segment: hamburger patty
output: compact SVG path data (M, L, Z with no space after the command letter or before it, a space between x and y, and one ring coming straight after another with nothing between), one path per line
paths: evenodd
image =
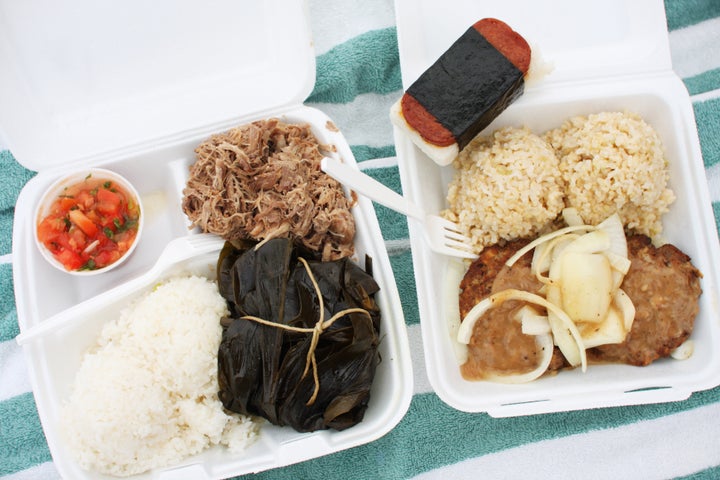
M632 235L627 240L631 266L621 287L633 301L637 313L632 328L624 343L597 347L587 350L588 360L595 363L610 362L644 366L659 358L667 356L688 338L692 331L695 318L699 310L698 299L701 293L700 282L701 273L693 266L688 256L669 243L658 248L652 245L650 239L643 235ZM486 313L476 324L469 345L468 361L463 365L461 371L466 378L481 379L484 372L518 372L529 371L537 364L534 337L522 334L520 322L514 319L516 312L525 302L509 301ZM525 245L527 241L515 241L502 246L497 245L486 248L470 266L460 285L459 308L462 319L480 301L491 294L513 287L537 294L542 285L530 271L532 252L526 254L510 268L503 265L513 254ZM556 347L549 370L558 370L569 365Z
M520 321L515 320L515 316L525 302L510 300L491 310L477 320L472 337L468 345L468 360L461 367L461 374L468 379L482 379L487 372L500 373L522 373L530 371L538 365L539 357L534 337L522 333ZM494 245L483 249L478 258L470 266L460 284L459 309L463 319L471 309L484 298L494 293L510 288L514 288L534 293L538 293L542 285L531 272L532 252L528 252L515 263L512 268L505 267L505 262L517 251L530 242L526 240L517 240L503 245ZM548 370L557 370L569 364L556 346Z
M690 257L671 244L666 244L658 248L653 247L649 238L643 235L637 235L627 238L629 256L632 262L621 287L633 301L636 309L636 316L631 330L623 343L614 345L604 345L588 350L589 360L600 362L617 362L640 366L645 366L659 358L668 356L691 335L699 307L698 299L702 292L700 284L701 273L692 265Z

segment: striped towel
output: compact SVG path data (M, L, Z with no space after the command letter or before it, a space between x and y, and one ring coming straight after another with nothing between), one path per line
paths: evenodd
M409 411L395 429L375 442L311 461L247 477L272 479L481 478L720 478L720 388L693 394L688 400L667 404L613 408L502 419L456 411L443 404L430 388L425 372L414 279L405 218L377 205L377 211L400 291L413 355L415 391ZM362 169L397 191L401 191L390 122L387 113L391 104L402 94L393 5L391 0L335 1L310 0L309 6L317 56L317 83L307 103L326 112L346 136ZM14 206L19 190L34 174L17 164L9 151L0 152L0 480L58 478L37 415L21 351L13 339L19 333L12 286L11 232ZM665 0L674 69L684 80L692 96L716 220L720 220L720 8L719 0Z

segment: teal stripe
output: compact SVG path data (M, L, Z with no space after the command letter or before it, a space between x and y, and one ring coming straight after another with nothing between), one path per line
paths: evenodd
M695 24L716 17L720 17L720 3L716 0L665 0L665 5L667 21L669 30L674 30Z
M385 29L373 30L348 40L316 58L316 83L313 91L306 101L317 103L346 103L363 93L387 94L402 88L396 33L395 26Z
M683 79L691 95L708 92L720 88L720 68L715 69L704 72L695 76Z
M9 208L4 210L0 210L0 255L11 253L12 249L12 232L14 213L14 208Z
M720 476L720 467L716 466L708 469L697 472L687 476L680 477L675 480L717 480Z
M382 235L385 240L400 240L409 238L407 223L407 220L405 216L377 203L373 203L379 221Z
M697 102L693 105L696 118L704 163L707 168L720 162L720 135L717 134L720 132L720 97L702 102Z
M718 234L720 237L720 202L712 202L712 207L714 214L715 221L717 230L718 230Z
M493 453L535 442L631 424L641 420L649 420L694 408L720 400L720 387L710 391L694 394L688 401L651 405L621 407L510 418L492 418L487 415L459 412L446 405L433 393L415 395L408 413L396 428L375 442L298 465L246 477L256 479L282 479L317 478L321 471L323 480L346 480L349 465L353 465L354 478L408 478L424 472L471 458ZM550 462L553 453L548 451Z
M0 170L2 177L2 183L3 187L0 191L0 211L13 208L16 202L18 194L22 188L36 173L22 167L8 150L2 150L0 153Z
M3 187L0 191L0 255L6 254L11 252L11 247L12 229L14 209L17 198L22 188L35 173L22 167L14 158L9 151L5 150L0 151L0 170L2 177L2 183Z
M406 325L414 325L419 324L419 311L415 279L411 251L407 250L390 256L390 261L400 296L401 304Z
M351 150L357 162L360 162L372 159L392 157L396 156L395 146L391 145L389 146L373 147L365 145L351 145Z
M0 304L0 342L14 339L19 333L18 321L13 286L11 264L0 264L0 296L3 300Z
M401 295L401 302L406 324L411 325L419 323L419 311L417 299L416 285L411 252L408 245L407 250L391 254L390 259L398 290ZM373 203L378 217L383 238L387 241L398 240L407 240L409 236L407 221L405 216L379 204ZM398 167L389 168L369 169L364 172L398 193L402 194L402 189Z
M30 392L0 402L0 442L0 475L8 475L51 460L51 456L42 430L33 396Z
M390 240L407 239L409 235L407 225L407 220L405 216L379 204L375 203L374 205L380 224L382 235L385 240ZM396 192L402 194L402 188L397 167L391 168L369 169L364 172L374 178Z

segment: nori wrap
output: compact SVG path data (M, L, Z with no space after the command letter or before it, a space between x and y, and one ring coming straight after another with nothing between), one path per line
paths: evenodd
M407 132L414 143L439 164L446 165L482 130L523 93L525 76L529 69L531 50L525 39L500 20L489 18L478 21L465 31L406 91L401 98L391 109L391 119L393 123Z

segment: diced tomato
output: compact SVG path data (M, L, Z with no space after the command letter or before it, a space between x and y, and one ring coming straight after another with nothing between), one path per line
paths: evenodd
M76 205L80 207L84 210L87 210L91 208L95 202L95 199L88 190L84 190L77 193L76 198Z
M112 192L106 188L102 188L98 191L97 198L98 202L97 207L97 211L104 215L111 215L116 216L119 214L122 203L122 198L116 193Z
M60 263L61 262L66 269L71 270L76 270L82 267L85 263L79 254L68 249L64 249L54 255Z
M74 210L71 210L68 215L71 222L78 226L88 237L94 237L98 231L98 227L82 212L78 209Z
M97 201L99 202L98 209L101 213L112 214L117 214L121 208L122 200L121 195L106 188L100 188L97 193Z
M73 228L68 232L69 240L68 242L73 249L77 251L80 251L85 249L88 243L87 236L81 229L77 228Z
M62 219L49 217L40 222L38 226L38 239L43 243L50 242L60 234L66 230L65 222Z
M110 251L105 249L96 255L95 260L96 268L101 268L108 265L113 263L120 258L121 254L118 250Z
M77 204L77 202L75 198L64 196L66 197L61 197L60 201L59 202L59 208L62 212L66 212L68 211Z

